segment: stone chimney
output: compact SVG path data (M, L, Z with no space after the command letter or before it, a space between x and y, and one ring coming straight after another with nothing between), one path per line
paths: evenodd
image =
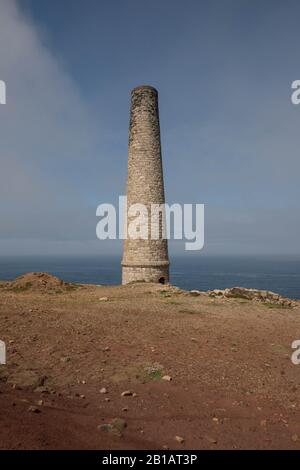
M129 138L127 193L127 204L128 208L134 204L143 204L148 208L149 221L148 239L132 239L128 236L124 243L124 250L122 264L122 283L126 284L130 282L137 281L169 283L169 265L167 240L162 238L162 225L164 221L164 214L160 214L160 226L158 239L151 240L151 204L165 204L161 148L158 103L158 94L156 89L150 86L140 86L133 89L131 95L131 104ZM128 216L128 225L131 220L137 218Z

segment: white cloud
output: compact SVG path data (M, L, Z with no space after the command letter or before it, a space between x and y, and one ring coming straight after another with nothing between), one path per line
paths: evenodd
M78 181L84 167L92 164L92 157L98 142L98 134L95 128L95 121L86 106L75 83L63 66L44 45L40 34L30 19L24 16L15 0L1 0L0 7L0 78L7 83L7 104L0 107L0 159L1 163L0 180L0 238L53 238L80 238L82 233L90 228L86 226L88 215L83 209L85 197ZM0 252L4 252L4 245L0 243ZM90 225L97 222L90 218ZM84 219L79 227L80 216Z

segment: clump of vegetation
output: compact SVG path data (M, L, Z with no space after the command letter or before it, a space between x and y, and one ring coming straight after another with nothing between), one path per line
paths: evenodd
M265 306L270 309L291 309L292 307L291 305L274 303L264 303Z
M230 298L242 300L247 301L249 301L249 299L244 295L240 293L231 293Z
M171 293L166 290L160 290L159 292L162 296L167 297L171 297Z
M18 293L27 291L32 287L32 283L30 282L26 282L24 285L18 286L13 287L12 290L13 292Z
M151 364L153 365L148 365L144 367L142 377L142 381L145 383L158 380L161 380L163 375L163 366L159 364Z
M77 284L75 284L65 283L65 290L68 291L73 291L78 289L82 287L81 285Z

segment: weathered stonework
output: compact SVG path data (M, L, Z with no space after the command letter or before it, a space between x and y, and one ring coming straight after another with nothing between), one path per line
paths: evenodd
M158 103L158 93L152 86L141 86L132 90L131 97L131 103L128 160L127 195L128 207L134 204L144 204L147 208L150 216L150 204L165 204L164 191L159 118ZM122 283L126 284L133 281L160 282L164 283L169 282L169 266L167 240L162 238L161 229L157 240L150 240L150 223L149 225L148 240L127 238L124 242L124 250L122 264ZM130 223L130 216L127 221Z

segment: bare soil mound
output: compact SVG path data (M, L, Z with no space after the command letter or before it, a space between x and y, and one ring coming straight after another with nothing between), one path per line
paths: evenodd
M23 275L18 277L13 281L6 283L5 286L8 289L15 291L25 291L29 290L36 291L53 291L57 292L65 290L70 290L76 286L65 282L61 280L57 277L44 272L33 272L31 273L27 273Z

